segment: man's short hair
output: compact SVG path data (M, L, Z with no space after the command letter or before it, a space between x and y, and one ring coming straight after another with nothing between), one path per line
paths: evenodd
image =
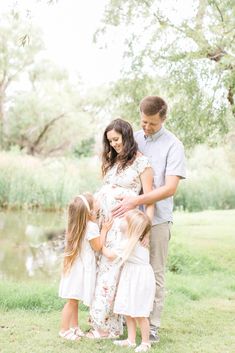
M145 114L147 116L151 116L157 114L162 118L165 118L167 113L167 105L166 103L161 97L157 96L148 96L144 98L143 98L141 102L140 103L140 112Z

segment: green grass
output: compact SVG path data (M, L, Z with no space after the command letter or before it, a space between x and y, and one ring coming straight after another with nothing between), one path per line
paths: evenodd
M38 281L39 282L33 281L23 282L1 281L0 286L0 309L7 311L18 309L29 310L31 311L42 312L42 313L57 310L61 310L63 306L63 301L57 296L58 290L58 278L56 281L52 281L46 284L42 282ZM81 304L81 311L87 311L87 307Z
M195 213L176 213L170 246L167 276L167 289L165 305L160 334L162 339L159 344L152 348L150 352L167 353L235 353L235 337L234 333L235 319L235 210L228 211L210 211ZM130 352L130 350L117 348L110 341L91 341L84 339L79 342L67 342L58 338L58 334L60 319L60 312L64 302L57 297L58 277L49 283L33 282L16 283L5 281L0 281L0 353L33 353L114 352ZM82 328L86 330L89 326L87 322L88 313L83 306L80 312L80 320Z

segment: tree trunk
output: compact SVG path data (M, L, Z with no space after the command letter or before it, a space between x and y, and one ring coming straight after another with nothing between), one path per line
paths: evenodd
M4 145L4 132L5 118L4 101L4 92L1 91L1 88L0 90L0 148L3 149Z
M228 92L227 98L231 106L232 112L235 118L235 111L234 98L234 94L233 90L234 91L233 87L230 86Z

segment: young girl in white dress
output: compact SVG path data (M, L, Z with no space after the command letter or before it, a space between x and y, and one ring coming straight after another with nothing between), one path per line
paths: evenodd
M153 306L155 291L155 279L153 270L149 262L149 249L141 245L141 241L144 237L148 237L151 229L151 223L149 217L140 210L136 209L126 213L122 222L121 229L126 238L120 248L111 250L103 246L102 250L103 254L111 260L120 261L120 265L124 264L120 277L113 309L114 313L124 315L126 320L128 332L128 338L124 340L118 340L113 343L119 346L136 347L136 325L139 324L141 333L142 342L135 350L135 352L146 352L151 346L149 340L150 323L148 319Z
M63 264L63 271L60 283L59 292L59 297L68 299L64 307L62 313L61 329L59 333L59 336L69 340L77 340L84 335L78 325L78 311L79 301L82 301L85 305L90 306L94 292L96 275L96 264L95 251L101 251L105 237L112 224L111 221L104 223L100 232L98 226L95 222L97 216L98 206L91 194L86 193L77 197L69 204L68 211L68 221L66 235L66 240Z

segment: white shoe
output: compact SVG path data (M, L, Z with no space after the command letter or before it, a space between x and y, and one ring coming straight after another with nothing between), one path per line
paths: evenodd
M142 342L135 350L136 353L141 352L146 352L151 348L151 344L147 342L145 343L146 342Z

